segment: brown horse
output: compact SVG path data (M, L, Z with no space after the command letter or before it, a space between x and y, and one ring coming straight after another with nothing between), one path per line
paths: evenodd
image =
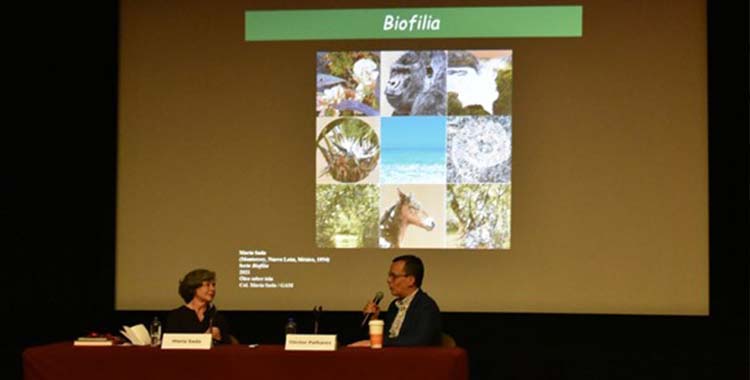
M421 207L421 206L411 193L408 196L398 189L399 200L384 213L380 220L379 227L380 235L379 242L380 248L399 248L404 238L406 230L409 225L416 225L430 232L435 226L435 222Z

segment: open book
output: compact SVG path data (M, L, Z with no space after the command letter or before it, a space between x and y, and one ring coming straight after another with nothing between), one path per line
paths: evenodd
M123 330L120 331L133 345L146 346L151 344L151 338L149 332L143 324L139 324L131 327L123 326Z

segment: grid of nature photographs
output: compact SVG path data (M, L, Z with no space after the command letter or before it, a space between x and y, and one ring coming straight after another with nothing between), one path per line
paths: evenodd
M317 52L316 130L316 245L322 248L432 248L510 249L511 223L511 146L512 50L431 50L427 51L346 51Z

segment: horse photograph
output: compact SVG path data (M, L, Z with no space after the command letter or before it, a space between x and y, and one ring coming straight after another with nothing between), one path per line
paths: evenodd
M395 248L437 248L445 246L444 185L398 185L383 185L381 191L381 217L379 223L379 247L388 249Z

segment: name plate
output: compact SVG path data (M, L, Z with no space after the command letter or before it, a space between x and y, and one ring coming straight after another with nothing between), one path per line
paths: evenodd
M212 345L212 334L199 334L177 333L164 333L162 339L161 349L210 349Z
M296 351L335 351L337 348L337 344L336 335L301 334L287 334L286 337L285 350Z

